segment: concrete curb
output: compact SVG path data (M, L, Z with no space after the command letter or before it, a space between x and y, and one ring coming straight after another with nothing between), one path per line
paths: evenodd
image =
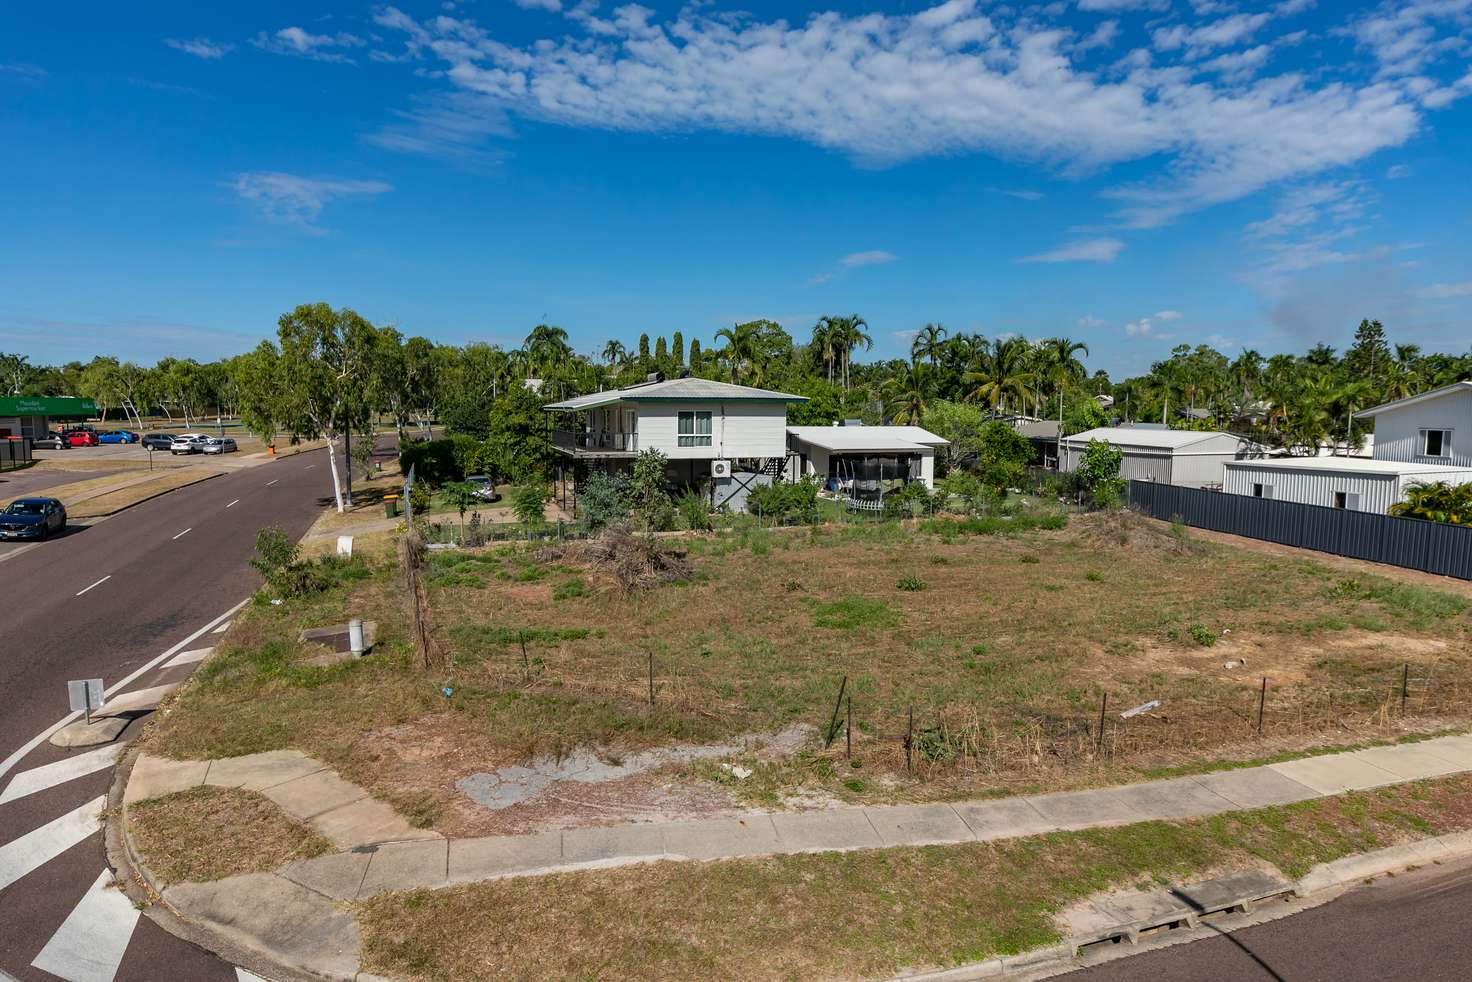
M1297 899L1326 900L1375 878L1434 864L1472 857L1472 830L1402 844L1317 865L1293 884L1281 880L1276 891L1265 895L1261 888L1236 891L1223 895L1212 907L1249 912L1263 900L1290 895ZM1010 956L997 957L949 969L893 977L889 982L959 982L1085 967L1077 952L1088 945L1113 939L1135 943L1141 931L1175 923L1172 913L1144 921L1126 918L1068 938L1059 943ZM1155 893L1177 893L1193 889L1183 887ZM1234 873L1217 881L1208 881L1200 887L1232 879ZM1180 921L1184 926L1195 927L1194 918Z

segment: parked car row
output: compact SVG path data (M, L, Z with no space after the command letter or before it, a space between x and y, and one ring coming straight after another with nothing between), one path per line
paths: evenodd
M220 454L238 450L235 439L200 433L175 434L159 433L140 434L126 430L117 430L98 433L90 427L79 426L71 428L49 432L33 440L31 445L36 449L65 449L106 444L139 444L150 451L167 450L176 455L197 453Z

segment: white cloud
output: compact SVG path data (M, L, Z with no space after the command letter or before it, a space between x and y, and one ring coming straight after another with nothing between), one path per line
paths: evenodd
M1088 314L1078 319L1076 323L1079 328L1084 329L1092 329L1106 326L1107 322L1097 317L1092 314Z
M897 256L889 252L881 250L871 250L848 254L839 260L840 265L846 268L851 268L872 265L889 263L898 260Z
M305 177L281 172L256 171L238 174L231 185L238 196L256 206L267 221L296 226L314 234L322 234L315 222L326 205L336 199L353 196L381 194L393 190L389 184L379 181Z
M420 98L413 109L394 111L400 122L390 124L363 137L366 142L395 152L415 154L480 167L493 165L501 161L501 154L484 148L485 137L496 135L509 135L511 131L505 112L499 104L470 94L453 92Z
M538 9L553 12L558 12L562 10L561 0L511 0L515 5L523 9Z
M46 70L34 64L21 62L23 63L0 63L0 72L8 73L17 76L24 82L37 85L49 75Z
M214 42L204 37L198 37L193 39L182 40L173 38L166 38L163 43L167 46L205 60L215 60L220 59L235 48L233 44Z
M1404 3L1383 3L1373 12L1355 21L1349 30L1360 47L1372 53L1379 63L1381 77L1416 75L1448 54L1465 54L1468 47L1467 30L1472 19L1472 0L1412 0ZM1451 33L1442 34L1443 26L1451 25Z
M1045 194L1036 190L1026 189L1009 189L993 187L989 189L990 191L1026 201L1037 201L1045 198Z
M694 3L667 20L638 5L620 6L602 18L589 0L564 11L577 35L517 45L498 39L472 20L442 15L420 22L389 6L374 19L406 34L405 57L435 56L451 86L489 99L514 115L562 125L638 132L678 132L705 129L793 138L846 153L865 166L886 166L920 156L978 153L1028 161L1074 176L1122 162L1149 161L1144 180L1109 192L1130 227L1158 226L1188 212L1243 197L1273 184L1357 163L1374 153L1403 143L1418 131L1428 99L1449 100L1465 94L1452 83L1417 83L1395 76L1366 82L1349 63L1306 74L1258 77L1269 51L1222 52L1260 33L1273 14L1227 13L1203 24L1160 29L1164 53L1137 52L1103 73L1076 64L1077 32L1042 20L1043 10L1020 14L1001 6L979 10L974 0L954 0L911 14L815 14L803 22L764 21ZM1137 8L1145 4L1084 0L1085 10ZM1415 0L1468 5L1472 0ZM1215 55L1204 75L1202 58Z
M1472 297L1472 281L1457 283L1439 283L1414 291L1418 296L1429 299L1448 299Z
M1080 10L1095 12L1111 12L1135 10L1163 10L1168 8L1170 0L1078 0L1078 6Z
M333 34L313 34L298 27L293 26L278 30L272 34L261 32L250 42L255 46L272 53L306 58L326 63L352 64L353 60L337 49L351 49L364 47L367 42L357 36L344 32Z
M1166 322L1177 320L1184 316L1180 311L1172 310L1164 310L1154 314L1154 319L1159 321Z
M1022 258L1017 262L1032 263L1089 262L1111 262L1116 259L1124 247L1124 243L1118 239L1105 237L1078 241L1064 245L1052 250Z
M1086 36L1075 45L1073 50L1080 53L1099 48L1107 48L1113 45L1119 34L1119 23L1115 20L1107 20L1100 23L1090 34Z

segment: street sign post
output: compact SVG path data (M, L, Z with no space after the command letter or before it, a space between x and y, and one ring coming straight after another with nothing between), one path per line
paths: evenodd
M91 711L103 709L105 685L102 678L97 679L73 680L67 682L70 707L71 711L80 711L85 714L86 722L91 725Z

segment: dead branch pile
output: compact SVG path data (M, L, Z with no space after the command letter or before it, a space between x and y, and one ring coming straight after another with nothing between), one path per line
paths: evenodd
M1075 522L1081 541L1100 549L1118 549L1133 553L1164 554L1178 556L1202 556L1208 551L1205 544L1191 538L1188 530L1181 526L1173 526L1147 518L1129 509L1117 509L1083 516Z
M564 543L539 550L534 558L543 563L561 562L611 577L625 593L649 589L664 583L688 579L695 573L686 551L663 548L656 542L648 541L623 530L610 530L598 538Z

